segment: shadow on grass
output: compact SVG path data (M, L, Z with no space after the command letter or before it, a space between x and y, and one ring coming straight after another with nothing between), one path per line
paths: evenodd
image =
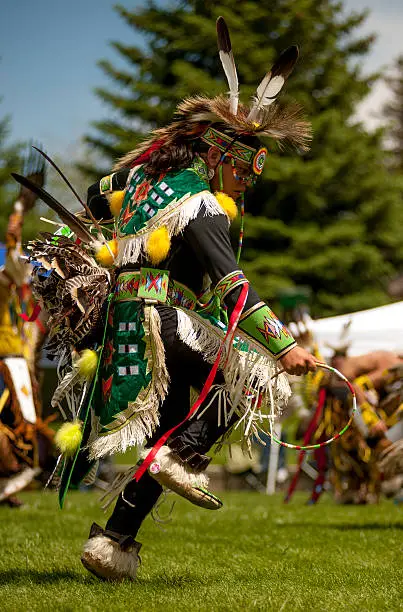
M361 524L351 523L341 523L335 524L331 523L317 524L319 523L292 522L288 523L275 524L277 528L304 527L311 527L328 529L343 530L341 531L350 530L364 531L367 530L378 530L403 529L403 523L397 523L388 524L374 523Z
M84 574L67 570L55 570L43 571L32 569L23 570L25 569L18 568L5 571L0 571L0 586L13 585L19 585L28 583L32 583L36 585L49 585L56 584L60 582L64 584L71 583L104 583L90 573ZM159 587L163 586L174 589L180 589L195 585L200 585L200 576L193 575L188 572L166 574L165 572L161 574L156 574L149 578L139 576L136 580L137 585L146 587L150 586ZM131 581L125 581L121 584L129 583ZM206 585L206 579L202 582Z
M31 582L38 585L54 584L60 582L78 582L82 583L85 578L81 573L64 570L43 571L32 569L19 569L10 569L6 571L0 571L0 585L6 585L20 583Z

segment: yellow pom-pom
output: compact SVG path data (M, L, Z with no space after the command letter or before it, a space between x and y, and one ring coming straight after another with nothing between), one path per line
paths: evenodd
M90 380L94 377L96 370L98 362L98 357L97 353L93 350L89 349L84 349L81 353L79 358L76 363L76 365L82 378Z
M110 209L112 214L115 218L119 216L123 203L125 195L125 191L124 190L120 191L116 191L112 192L107 196L109 204Z
M82 439L82 422L77 420L76 421L64 423L55 434L55 442L60 451L68 456L73 456L79 447Z
M169 252L170 246L170 237L167 229L165 226L153 231L150 236L147 243L146 249L148 256L148 258L153 265L158 264L166 258Z
M233 198L222 192L215 192L215 196L220 205L227 215L231 221L235 219L238 213L237 206Z
M104 244L100 247L98 249L95 256L98 263L105 267L112 266L117 255L118 251L118 245L117 240L113 239Z

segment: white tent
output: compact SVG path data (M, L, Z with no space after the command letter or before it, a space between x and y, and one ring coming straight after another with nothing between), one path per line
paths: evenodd
M313 330L315 338L318 342L323 355L328 358L333 351L326 346L326 342L336 347L340 342L340 336L344 325L351 320L348 337L351 342L350 355L363 354L375 350L388 350L403 353L403 301L380 307L348 314L316 320L313 324Z

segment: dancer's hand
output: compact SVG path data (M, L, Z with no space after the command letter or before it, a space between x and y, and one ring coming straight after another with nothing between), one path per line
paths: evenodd
M309 371L315 371L317 367L316 360L314 356L304 349L298 346L295 346L285 355L279 360L282 366L287 373L293 375L301 375L305 374Z

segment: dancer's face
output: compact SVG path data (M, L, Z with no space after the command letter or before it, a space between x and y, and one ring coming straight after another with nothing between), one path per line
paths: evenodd
M221 161L222 152L216 147L211 147L207 154L207 166L215 171L214 176L210 182L212 191L222 191L235 200L239 199L240 196L245 193L246 189L253 180L251 167L244 163L227 156ZM219 165L221 162L223 184L222 188L220 187L219 172Z

